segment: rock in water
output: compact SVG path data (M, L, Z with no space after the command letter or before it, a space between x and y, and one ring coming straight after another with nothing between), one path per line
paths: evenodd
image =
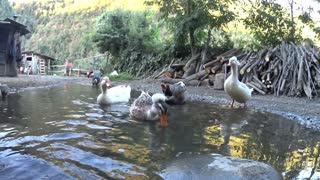
M167 164L159 175L164 179L187 180L210 180L214 179L225 180L229 179L238 180L278 180L282 179L279 173L272 167L266 164L256 161L225 156L218 154L184 154L175 159Z

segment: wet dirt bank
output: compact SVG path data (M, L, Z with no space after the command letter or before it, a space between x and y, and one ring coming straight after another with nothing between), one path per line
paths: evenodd
M277 97L272 95L262 95L254 94L252 100L248 103L248 107L266 111L284 116L296 121L310 128L316 129L320 131L320 99L316 98L312 100L305 98L284 97L286 96ZM39 87L55 85L72 82L82 82L87 84L91 84L91 79L84 77L70 77L48 76L31 76L19 75L19 77L0 77L0 83L9 85L10 93L13 93L18 90L31 87ZM197 87L187 86L187 101L201 101L214 103L228 106L231 102L229 96L223 91L219 91L215 90L211 87ZM162 81L150 79L144 79L142 80L120 81L113 82L113 85L124 84L130 84L133 89L147 91L151 93L161 92L160 83Z
M307 98L298 98L282 96L281 97L277 97L273 95L259 95L255 93L252 99L248 104L248 108L253 108L281 115L293 120L297 121L301 124L307 127L319 130L320 131L320 98L315 98L311 100ZM229 106L231 102L230 97L223 91L214 90L213 87L196 87L188 86L187 89L188 101L202 101L214 103ZM117 82L117 84L125 83L129 83L133 89L144 90L153 93L161 91L160 85L161 81L157 80L153 80L138 80Z
M73 82L85 81L89 80L87 78L71 77L51 76L30 75L29 75L20 75L17 77L0 77L0 83L2 84L6 84L8 85L10 90L9 91L10 93L14 93L19 90L25 89L26 88L37 87L41 87L57 85L64 83Z

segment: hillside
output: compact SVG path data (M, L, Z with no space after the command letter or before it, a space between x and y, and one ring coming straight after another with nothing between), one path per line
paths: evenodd
M99 54L98 50L90 40L90 34L93 30L97 18L104 12L109 9L114 9L120 7L142 8L144 3L136 3L140 1L134 1L129 0L120 2L109 0L93 0L89 1L85 0L40 0L36 1L30 0L20 1L14 0L12 4L16 14L20 15L18 20L28 26L32 33L25 38L24 50L33 50L53 57L58 59L57 64L62 64L66 59L74 60L82 58L89 57Z
M90 1L84 0L10 0L16 15L20 15L18 21L27 25L31 32L26 38L23 50L32 50L57 58L56 64L62 64L66 60L72 60L77 67L79 63L84 68L92 67L92 63L97 64L104 68L111 67L123 72L127 72L135 76L150 75L172 61L176 63L186 63L191 57L201 53L206 55L194 61L189 71L202 69L200 65L210 60L211 55L215 55L232 48L251 49L257 50L270 47L274 47L285 41L290 41L299 44L306 40L310 40L315 44L319 43L319 35L313 30L317 23L311 19L307 11L293 13L276 3L264 1L251 2L241 1L232 2L218 1L214 5L206 1L174 1L167 3L162 0L148 0L148 8L144 4L144 0L94 0ZM102 57L100 53L108 53L111 57L109 62L106 55Z

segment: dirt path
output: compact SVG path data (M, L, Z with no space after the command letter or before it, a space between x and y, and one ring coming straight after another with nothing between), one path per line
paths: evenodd
M254 94L252 100L248 104L249 108L253 108L270 112L282 115L298 122L308 127L316 129L320 131L320 100L319 98L312 100L305 98L280 97L276 97L272 95L260 95ZM12 78L8 77L0 77L0 83L7 84L10 88L10 92L13 93L17 90L29 87L34 87L56 85L63 83L76 82L80 82L91 83L91 79L86 78L50 76L29 76L19 75L19 77ZM208 87L195 87L187 86L188 101L201 101L214 103L218 104L229 105L230 99L224 91L218 91ZM160 83L162 82L155 80L133 80L131 81L123 81L113 82L114 85L127 83L130 84L133 89L140 90L144 90L150 92L150 93L161 92Z

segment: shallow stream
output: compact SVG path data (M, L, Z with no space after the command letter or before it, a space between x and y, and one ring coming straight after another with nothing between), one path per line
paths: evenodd
M252 109L231 109L225 106L200 102L189 102L182 106L170 107L168 120L169 126L165 128L159 127L157 123L137 122L129 118L129 104L121 104L108 107L101 107L95 103L99 90L84 84L66 84L57 87L28 89L10 96L4 101L0 101L0 179L75 179L114 179L131 178L144 179L157 179L163 164L181 153L217 153L229 156L244 158L263 162L272 166L287 179L310 177L319 177L319 165L320 133L305 128L293 121L280 116ZM132 95L133 99L141 93L133 90Z

